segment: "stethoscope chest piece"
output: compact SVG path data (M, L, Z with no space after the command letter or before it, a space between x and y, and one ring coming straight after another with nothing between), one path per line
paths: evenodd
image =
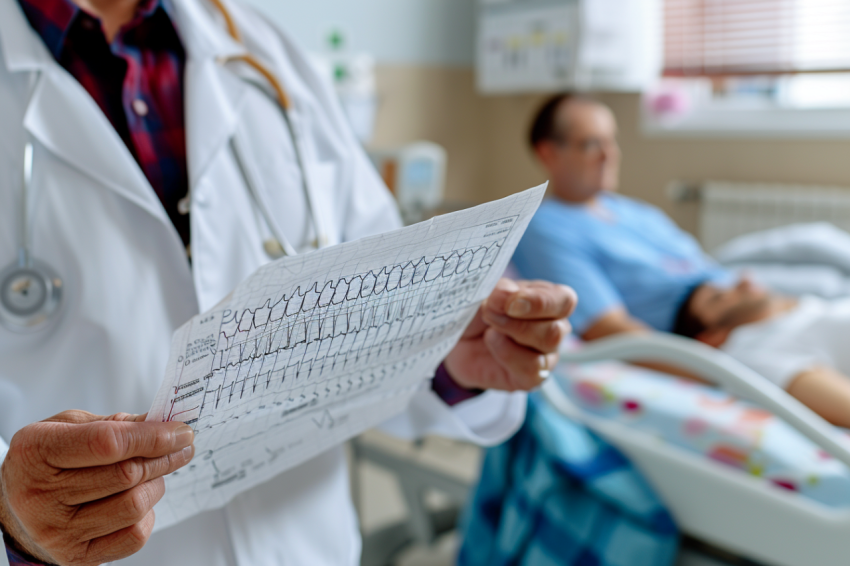
M14 331L21 332L36 331L40 329L57 314L61 303L62 281L50 267L36 260L31 260L26 267L17 263L9 266L0 272L0 324Z

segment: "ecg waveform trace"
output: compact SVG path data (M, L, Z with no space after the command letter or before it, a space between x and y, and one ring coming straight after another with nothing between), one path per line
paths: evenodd
M235 495L403 411L424 380L430 377L455 343L501 275L544 191L539 187L511 197L400 230L266 264L240 285L228 300L209 312L195 317L175 333L167 376L147 418L166 421L181 420L195 428L196 458L190 465L168 477L166 497L157 508L158 529L204 510L224 505Z
M185 359L206 348L205 358L211 357L209 371L200 383L195 379L176 387L167 420L178 418L192 424L198 434L227 420L244 416L243 409L257 398L270 396L270 405L303 408L311 407L327 398L366 387L380 377L371 372L358 371L404 358L411 350L436 343L457 329L457 314L470 304L484 276L488 273L504 242L504 233L499 239L473 248L455 250L429 258L424 257L313 285L305 291L298 287L274 301L269 297L260 307L223 310L215 345L208 339L188 346ZM500 221L513 223L514 217Z

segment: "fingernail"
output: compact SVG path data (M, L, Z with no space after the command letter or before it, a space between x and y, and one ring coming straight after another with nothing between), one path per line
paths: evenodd
M507 325L510 321L510 317L502 315L495 315L497 314L488 313L486 318L489 321L498 326L503 326Z
M178 446L188 446L192 444L194 437L194 431L189 425L183 425L174 430L174 440Z
M522 316L528 314L531 310L532 307L530 302L526 299L520 298L514 300L509 306L507 310L507 314L514 317Z
M539 355L539 368L538 375L541 380L545 380L549 378L551 374L551 369L554 365L555 361L553 356L543 355Z
M578 298L577 294L573 288L569 286L565 285L559 285L559 286L572 296L573 297L571 297L574 303L578 303Z
M184 461L184 462L188 463L193 458L194 452L194 447L195 446L191 445L186 447L181 451L181 455Z
M572 328L569 322L565 320L561 320L557 322L561 332L561 337L564 338L568 336L572 332Z

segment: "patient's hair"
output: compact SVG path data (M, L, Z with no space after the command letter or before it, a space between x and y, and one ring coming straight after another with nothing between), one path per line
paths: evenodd
M561 138L565 132L559 130L557 122L557 113L562 104L571 101L580 101L592 103L597 103L596 101L585 95L564 92L553 96L544 103L538 111L533 122L529 134L529 144L532 149L536 148L539 143L549 140L557 140Z
M694 296L702 284L693 287L689 292L686 298L682 303L678 311L672 333L694 339L708 329L707 326L697 317L693 313L691 308Z

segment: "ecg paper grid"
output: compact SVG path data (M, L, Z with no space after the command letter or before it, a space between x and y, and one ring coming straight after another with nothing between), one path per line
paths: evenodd
M182 421L194 427L196 452L192 464L166 477L166 495L156 507L158 530L208 509L221 507L239 493L305 461L403 411L454 345L478 308L495 286L545 192L545 185L492 203L439 217L409 227L273 262L263 267L238 286L231 298L211 311L194 317L174 334L167 373L147 420Z

